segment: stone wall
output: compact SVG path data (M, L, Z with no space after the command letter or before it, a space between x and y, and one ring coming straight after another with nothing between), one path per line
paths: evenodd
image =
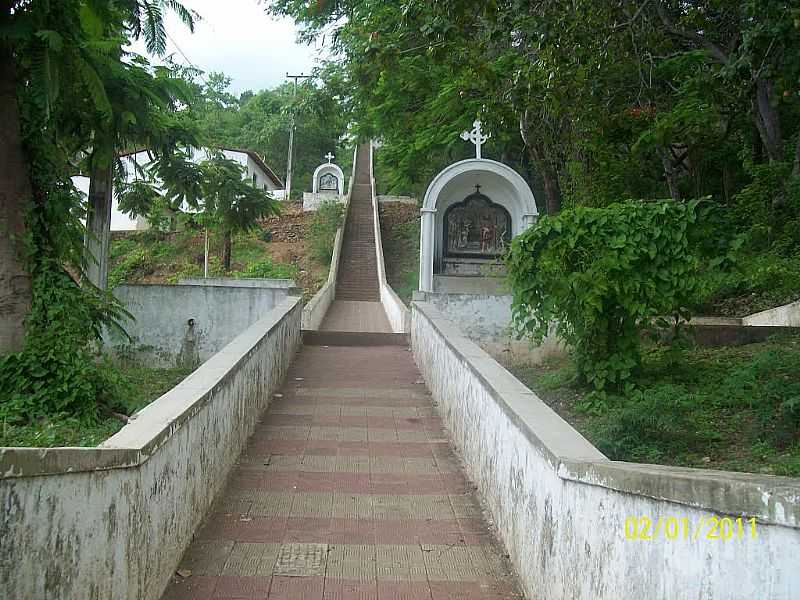
M179 385L138 413L135 419L99 448L0 448L0 504L4 509L0 526L0 598L22 600L158 600L197 528L274 393L279 387L300 341L301 304L299 298L288 298L256 322Z
M118 352L128 353L153 365L170 366L177 363L198 364L208 359L248 327L257 321L296 290L283 284L285 280L278 280L275 286L269 286L269 280L243 280L234 284L223 281L201 285L193 281L184 285L122 285L114 288L114 294L135 319L122 322L124 327L133 340L129 342L113 332L107 333L105 340L106 347Z
M787 600L800 597L800 501L800 480L796 479L613 462L604 456L521 383L465 337L431 303L415 302L412 307L412 346L417 363L431 391L454 442L464 459L465 469L482 496L529 597L553 600L633 600L671 598L750 600L756 598ZM628 517L687 519L689 539L666 540L662 535L651 541L625 539L625 524ZM731 515L757 518L757 539L693 539L695 526L712 518Z

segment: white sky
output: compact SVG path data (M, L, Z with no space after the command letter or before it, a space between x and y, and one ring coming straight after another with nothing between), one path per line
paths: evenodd
M184 6L200 14L202 21L197 23L194 35L173 15L169 15L166 20L168 37L167 54L173 53L173 61L183 64L188 63L178 50L179 47L194 65L206 72L221 71L232 79L231 90L237 94L249 89L255 91L276 86L284 82L287 71L292 74L309 73L313 67L319 49L296 43L297 29L291 19L278 20L265 12L265 3L254 0L183 0ZM134 51L144 54L144 44L140 42L134 45Z

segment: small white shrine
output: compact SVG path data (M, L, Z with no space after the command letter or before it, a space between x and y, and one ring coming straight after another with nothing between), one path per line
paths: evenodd
M424 196L421 223L419 291L424 292L460 292L471 289L478 293L483 289L493 289L473 280L468 283L454 279L459 277L482 278L496 278L505 274L505 268L501 260L512 238L535 223L538 213L533 193L524 179L508 165L482 157L482 145L491 137L483 133L481 121L475 121L472 130L462 133L461 138L476 145L476 157L455 163L447 167L432 180Z
M329 152L325 157L327 161L316 168L313 174L312 181L312 193L305 192L303 199L303 211L315 211L323 201L331 201L342 202L344 198L344 175L342 170L339 166L332 162L334 155Z

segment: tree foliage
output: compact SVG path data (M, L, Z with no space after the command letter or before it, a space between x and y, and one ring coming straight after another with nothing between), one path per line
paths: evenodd
M602 208L579 207L562 211L559 215L546 217L536 226L513 240L508 261L509 277L514 293L512 308L516 327L540 340L555 327L559 336L574 348L579 375L597 390L619 387L628 380L640 365L640 328L659 316L672 315L677 319L689 319L689 308L703 292L703 270L710 256L725 256L714 239L708 237L710 207L697 201L685 203L664 202L646 203L629 201Z

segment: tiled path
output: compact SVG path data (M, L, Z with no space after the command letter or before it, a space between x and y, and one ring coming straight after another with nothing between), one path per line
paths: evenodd
M163 599L357 599L516 599L514 580L482 517L478 503L462 473L408 350L403 347L306 347L296 357L281 395L275 398L206 522L198 532Z
M392 331L381 302L335 300L329 308L321 325L320 329L324 331L359 332L375 332L388 333Z

